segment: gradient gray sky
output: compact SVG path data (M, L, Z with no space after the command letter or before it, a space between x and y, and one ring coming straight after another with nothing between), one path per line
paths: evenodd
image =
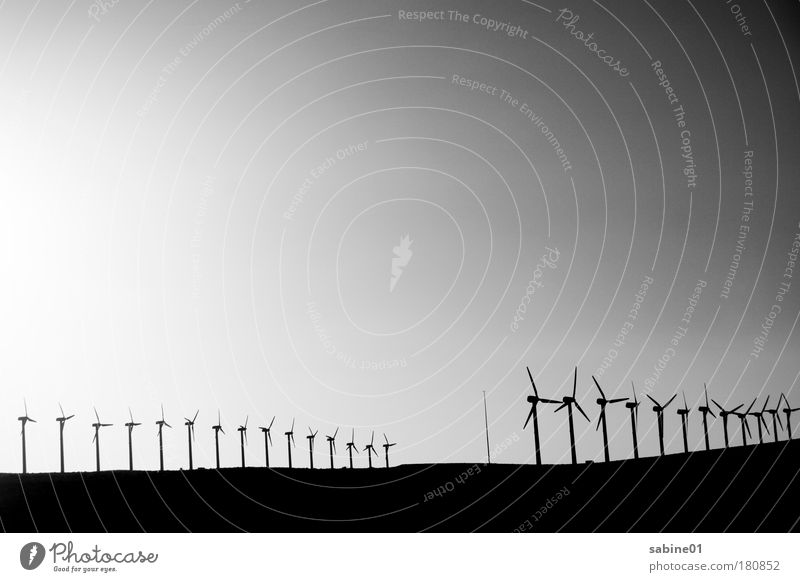
M800 217L798 198L798 13L796 4L667 2L577 2L566 12L552 2L407 2L332 0L306 3L200 1L141 4L123 0L103 10L85 0L66 5L6 1L0 9L0 139L2 158L0 373L2 401L0 472L20 469L18 417L25 398L36 425L29 425L29 466L34 472L57 469L57 403L78 416L66 428L68 468L92 469L92 405L112 424L102 435L104 467L125 468L127 407L146 425L135 432L135 454L140 467L156 467L155 421L162 402L175 429L166 433L167 465L186 466L184 418L199 408L196 455L201 466L212 465L216 409L230 430L248 418L253 429L277 414L276 434L297 418L297 437L311 426L329 435L339 426L363 445L373 430L396 441L392 463L480 460L485 457L481 392L487 392L492 445L497 462L532 461L532 434L522 430L529 387L524 367L530 365L543 396L564 395L571 387L573 366L579 365L578 396L593 422L576 421L580 459L602 456L592 375L596 373L607 394L630 396L630 384L662 401L682 390L695 406L707 381L710 397L735 404L785 391L797 404L799 284L784 275ZM566 416L546 410L540 415L546 463L569 460ZM627 410L609 410L614 458L631 452ZM657 453L654 417L646 405L641 410L641 454ZM408 234L411 257L391 290L393 250ZM238 441L232 429L222 441L224 464L236 465ZM668 450L680 450L678 416L667 413ZM253 430L247 454L251 465L263 460L262 436ZM440 18L414 22L399 12L434 11ZM699 414L690 417L692 446L701 445ZM271 458L285 465L284 439L278 438ZM733 259L741 255L728 295L723 292ZM595 49L627 69L627 76L602 62ZM752 161L752 197L745 184L746 158ZM305 465L305 439L298 438L298 457ZM740 9L748 28L742 29L731 8ZM721 445L721 426L715 425L711 442ZM639 295L642 302L635 320L628 316ZM779 302L780 283L792 284Z

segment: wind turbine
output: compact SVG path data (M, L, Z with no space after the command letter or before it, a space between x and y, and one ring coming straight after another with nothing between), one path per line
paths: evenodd
M217 425L212 426L212 430L214 430L215 441L216 467L219 471L220 467L219 441L219 434L221 431L224 435L225 432L221 424L221 414L218 409L218 421Z
M355 449L356 453L359 453L354 441L354 429L353 427L351 437L351 441L345 444L347 448L349 455L349 463L350 469L353 469L353 450Z
M94 411L96 418L97 422L92 424L95 430L93 440L96 446L96 471L100 472L100 451L99 428L113 426L113 424L109 423L101 423L97 410L94 407Z
M783 409L784 414L785 413L787 421L787 426L788 440L792 440L791 414L794 412L800 411L800 407L792 408L789 403L785 395L783 395L784 402L786 403L786 408Z
M371 440L369 444L365 446L364 450L368 452L369 468L372 468L371 454L375 454L377 458L378 455L374 448L373 444L374 440L374 432L373 430Z
M770 396L768 394L760 412L751 412L750 416L757 418L757 423L759 440L759 444L763 444L763 431L766 430L769 435L769 430L765 420L764 421L763 415L766 410L766 407L768 404ZM762 423L763 425L763 430L762 429Z
M194 427L196 419L199 413L199 408L191 420L185 417L185 423L184 423L187 427L188 451L189 453L189 470L193 470L192 442L195 438L195 432Z
M385 440L385 444L382 445L385 451L385 456L386 468L389 468L389 447L394 446L398 443L389 443L388 439L384 433L383 435Z
M306 436L309 442L310 469L314 469L313 460L313 455L314 441L318 431L313 432L309 425L309 435Z
M781 393L775 408L766 410L767 413L771 414L772 418L773 430L774 442L779 442L778 425L783 430L782 422L780 419L779 409L783 394Z
M752 409L757 399L755 397L753 401L744 413L735 413L741 422L742 442L742 446L747 446L747 436L752 435L747 421L747 417Z
M333 435L326 435L326 439L329 445L330 466L332 470L334 467L334 461L333 457L336 450L335 439L338 433L339 428L337 427Z
M690 411L688 404L685 397L685 392L682 393L684 404L684 408L677 410L677 414L681 417L681 423L683 440L684 448L684 452L688 454L688 435L687 418Z
M708 433L707 416L710 413L712 417L716 418L716 416L711 409L709 405L709 401L707 391L707 387L705 383L704 384L705 406L699 406L698 409L702 414L702 417L704 433L705 447L707 451L710 450L710 446Z
M722 406L713 399L712 398L712 402L721 410L719 414L723 421L724 439L725 444L725 448L728 448L729 444L727 423L729 414L733 414L737 411L744 405L740 405L730 410L725 410Z
M237 430L240 434L241 461L241 464L244 469L245 465L245 447L247 440L247 424L249 419L249 415L248 415L244 424L239 426Z
M632 388L633 402L630 401L626 402L625 407L629 409L631 422L633 445L634 458L639 459L638 448L637 432L638 412L638 408L640 404L636 396L634 384L632 380Z
M524 431L531 419L533 419L533 425L535 445L536 463L540 465L541 461L540 441L537 409L540 402L547 403L560 404L560 401L542 398L540 398L533 378L529 368L526 367L534 394L527 397L527 401L532 405L528 416L523 427Z
M24 408L25 412L24 416L18 417L18 419L21 423L22 451L22 456L23 474L27 473L27 466L26 443L26 433L25 429L27 422L37 422L28 416L27 405L26 401L24 399Z
M285 432L285 436L287 437L288 461L289 468L292 468L292 460L291 451L292 445L296 446L293 435L293 432L295 421L294 417L293 420L290 431Z
M162 403L161 408L161 413L162 411L161 419L156 421L158 428L158 433L157 433L159 444L159 451L160 471L164 471L163 444L163 427L166 426L169 428L173 428L165 421L163 405Z
M60 467L60 472L63 473L65 472L64 454L64 426L66 421L74 417L75 415L66 416L60 403L59 404L59 408L62 415L55 420L59 423Z
M124 424L128 430L129 457L129 470L133 471L133 461L132 438L132 431L135 426L139 426L142 424L134 422L131 410L129 406L129 413L130 421Z
M616 403L627 401L629 398L617 398L609 400L607 399L598 382L594 376L591 376L602 397L595 400L601 409L600 414L596 428L598 430L602 423L604 446L604 453L605 463L610 461L609 447L607 431L606 409L606 405Z
M272 443L270 431L275 419L275 415L267 427L258 427L264 433L265 445L266 467L269 467L269 447L272 446Z
M659 438L660 452L662 456L665 454L664 445L664 422L663 411L669 406L676 396L674 394L663 406L654 399L648 394L647 396L654 404L652 409L657 415L657 421Z
M586 419L587 421L591 422L588 417L582 409L576 399L577 379L577 367L575 367L574 381L573 386L573 391L571 396L565 396L561 399L563 403L554 411L556 412L566 407L568 411L569 428L571 447L571 454L572 464L577 464L577 459L573 419L572 405L576 406L577 408Z

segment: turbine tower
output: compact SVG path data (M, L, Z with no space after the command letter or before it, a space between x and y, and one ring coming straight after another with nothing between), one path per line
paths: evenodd
M369 468L372 468L372 464L371 457L374 453L378 458L378 455L373 446L374 440L374 432L373 430L371 440L369 444L365 446L364 450L368 452L368 456Z
M134 427L142 424L134 422L131 410L129 406L129 413L130 421L125 424L128 430L129 459L129 470L132 471L133 469L133 459L132 436L132 432Z
M775 408L766 410L767 413L771 414L772 418L774 443L779 441L778 425L783 430L782 422L780 418L780 411L779 409L783 394L781 393Z
M716 418L716 416L711 409L709 405L709 401L707 391L707 387L705 383L704 384L705 406L699 406L698 409L702 414L703 427L704 431L704 438L706 451L710 451L710 445L708 433L707 415L711 414L712 417Z
M524 431L531 419L533 419L533 426L535 446L536 463L541 466L541 456L539 430L538 417L537 409L540 402L547 403L560 404L560 401L542 398L540 398L533 378L529 368L526 367L534 394L527 397L527 402L531 404L531 408L528 416L523 426Z
M318 431L313 432L309 425L309 435L306 436L309 442L310 469L314 469L313 458L313 454L314 444L315 438L318 432Z
M272 443L270 431L275 419L275 415L267 427L258 427L264 433L265 445L265 449L266 467L270 467L269 458L269 447L272 446Z
M74 417L75 415L66 416L60 403L59 404L59 408L62 416L56 418L56 420L59 424L59 433L60 467L60 472L65 473L64 451L64 426L66 421Z
M221 414L218 409L218 421L217 425L212 426L212 430L214 430L215 444L216 469L219 470L220 468L219 439L219 434L221 431L224 435L225 432L221 424Z
M712 398L712 402L720 409L719 415L723 422L724 438L725 448L729 448L728 430L728 426L727 424L729 415L733 414L737 411L744 405L740 405L730 410L725 410L722 406L713 399Z
M37 422L28 416L27 405L26 401L24 399L24 408L25 412L24 416L18 417L18 419L21 423L22 457L22 470L23 474L27 473L27 466L26 443L26 430L25 430L27 422Z
M354 441L354 429L353 427L351 437L351 441L345 444L348 451L349 457L349 465L350 469L353 469L353 451L354 449L358 455L358 450L356 445Z
M99 428L113 426L113 424L109 423L101 423L97 410L94 407L94 411L96 418L96 423L91 424L94 428L94 433L93 442L95 443L96 453L96 471L100 472L100 449Z
M291 453L292 445L296 446L293 435L293 431L295 423L294 417L293 419L290 431L285 432L285 436L287 437L288 463L289 468L292 468L292 458Z
M677 414L681 417L681 423L683 440L684 448L684 452L688 454L689 451L688 446L688 433L687 418L690 411L688 404L685 397L685 392L682 393L684 404L684 408L677 410Z
M334 453L336 452L335 439L338 433L339 428L337 427L333 435L326 435L326 439L329 445L330 468L333 469L334 467Z
M769 434L769 430L765 420L764 420L763 416L769 401L770 397L768 394L767 397L762 407L761 411L757 412L752 412L749 414L757 419L757 424L759 440L759 444L763 444L763 431L766 430L767 434Z
M576 406L577 408L586 419L589 422L591 422L588 417L582 409L576 399L577 379L577 367L575 367L574 379L572 395L570 396L565 396L561 399L563 403L554 411L557 412L566 407L568 412L569 428L571 447L571 456L572 464L577 464L577 459L572 406Z
M607 404L612 404L627 401L629 398L617 398L608 400L598 382L594 376L591 377L600 393L601 397L596 400L601 409L600 414L596 428L598 430L602 423L604 447L604 456L605 462L609 462L610 460L608 437L607 431L606 408Z
M671 403L675 399L676 395L673 395L663 406L654 399L648 394L647 396L654 404L652 410L656 413L657 417L658 433L659 437L660 453L663 457L665 453L664 446L664 421L663 412Z
M636 396L634 384L632 380L632 389L633 401L626 402L625 407L629 409L632 432L633 446L634 458L639 459L638 448L637 432L638 412L638 408L640 404Z
M185 417L185 423L184 423L187 427L188 451L189 455L189 470L193 470L193 458L192 443L195 438L195 432L194 427L196 419L199 413L199 408L191 420Z
M237 430L240 434L241 463L242 468L246 467L245 460L245 446L247 442L247 424L249 419L249 415L248 415L244 424L239 426Z
M159 444L159 463L160 471L164 471L163 443L163 427L165 426L169 428L173 428L165 421L163 403L161 406L161 419L156 421L158 428L158 433L157 433Z
M383 435L385 440L385 444L382 445L385 451L385 458L386 468L389 468L389 448L396 445L398 443L389 443L388 439L385 433Z
M748 425L747 418L755 403L757 399L756 397L744 413L735 413L740 420L741 424L742 442L742 446L747 446L747 437L751 435L751 432Z
M800 411L800 407L792 408L788 401L787 397L783 394L784 403L785 401L786 406L783 410L786 416L787 422L787 440L792 440L792 436L791 415L794 412Z

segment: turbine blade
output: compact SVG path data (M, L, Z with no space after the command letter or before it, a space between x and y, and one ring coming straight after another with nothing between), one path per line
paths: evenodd
M557 412L562 409L566 407L567 405L566 403L562 403L559 407L554 410L554 412Z
M682 391L682 394L684 402L684 409L688 410L689 408L686 399L685 395L685 391Z
M672 401L676 398L677 394L674 394L667 402L663 407L665 409L670 405Z
M617 398L609 400L608 403L610 404L626 401L629 399L626 397L624 398Z
M271 432L267 431L267 435L270 446L272 446Z
M61 416L64 417L65 415L63 409L63 408L60 402L59 401L58 405L61 412Z
M654 399L648 394L647 393L647 398L649 398L656 406L661 407L661 405Z
M576 409L577 408L586 419L589 422L591 422L589 418L583 410L577 400L575 402Z
M523 430L526 428L529 422L533 416L534 412L534 407L532 406L528 416L523 426Z
M271 428L274 422L276 417L274 415L273 418L270 423L268 427L268 429L272 429Z
M780 416L780 413L778 412L776 412L777 416L777 420L779 425L781 429L782 431L783 429L783 427ZM777 409L775 410L777 411Z
M192 422L196 421L196 419L199 413L199 409L198 409L195 414L192 420Z
M577 381L577 366L575 366L573 389L572 397L574 398L576 397Z
M770 395L767 395L767 397L761 410L761 414L763 414L766 409L767 406L770 398Z
M538 392L533 378L530 369L526 365L526 369L529 376L530 380L534 393L534 395L538 397Z
M96 409L97 408L94 408L94 412L98 423L100 423L100 421L98 413Z
M594 375L593 374L592 378L597 388L600 392L601 396L605 401L606 397L602 389L599 384Z
M730 413L734 413L735 412L741 408L742 408L743 404L741 404L730 410Z
M598 417L598 421L596 426L596 430L599 430L600 426L604 413L604 411L601 411L600 415Z
M383 433L384 438L385 440L385 442L388 446L389 440L388 442L388 438L387 438L385 433Z
M722 411L724 411L724 408L717 402L713 399L710 400Z
M704 392L705 396L706 408L708 408L710 409L708 396L707 391L707 386L705 382L704 384Z

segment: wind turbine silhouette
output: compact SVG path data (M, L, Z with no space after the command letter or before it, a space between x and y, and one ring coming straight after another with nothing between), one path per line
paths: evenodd
M792 408L788 401L787 397L782 394L786 406L783 410L786 416L787 422L787 432L788 436L787 440L792 440L792 436L791 415L794 412L800 411L800 407Z
M64 452L64 426L66 421L74 417L75 415L66 416L60 403L59 404L59 408L62 415L55 420L59 423L59 439L60 461L60 472L63 473L65 472Z
M533 426L535 445L536 464L541 465L541 458L538 416L537 410L539 402L546 403L560 404L560 401L542 398L540 398L533 378L529 368L525 366L534 392L532 396L527 396L527 401L532 405L528 416L523 426L524 431L531 419L533 419Z
M275 419L274 415L270 423L267 427L258 427L264 433L265 447L266 467L270 467L269 460L269 447L272 446L272 441L270 431Z
M130 421L124 424L128 430L129 459L129 470L132 471L133 469L133 460L132 437L132 432L134 427L142 424L134 422L131 410L129 406L129 413Z
M606 408L607 405L627 401L629 398L623 398L607 399L603 391L595 377L591 376L596 386L600 393L601 397L596 400L597 403L600 407L600 416L596 428L598 430L602 423L604 447L604 457L606 463L610 461L609 447L607 431Z
M220 467L219 441L219 434L221 431L224 435L225 432L221 424L221 414L218 409L218 421L217 425L212 426L212 430L214 430L215 442L215 449L216 467L219 471Z
M712 417L716 418L716 416L711 409L709 405L709 401L707 391L707 387L705 383L704 384L705 405L697 408L702 413L702 417L704 433L704 438L706 451L710 451L710 447L708 431L707 416L710 413Z
M373 444L374 440L374 432L373 430L371 440L369 444L365 446L364 450L368 452L369 468L372 468L371 454L375 454L377 458L378 455L374 448Z
M113 424L109 423L101 423L97 410L94 407L94 411L96 418L96 422L91 425L95 428L94 433L93 442L95 443L96 453L96 471L100 472L100 449L99 428L113 426Z
M292 445L296 446L293 435L293 431L295 423L294 417L293 419L290 431L285 432L285 435L287 438L288 462L289 468L292 468L292 458L291 453Z
M782 421L780 420L780 416L779 411L780 403L783 397L783 393L781 393L778 400L775 408L766 410L767 413L771 414L772 418L774 443L779 441L778 425L783 431Z
M389 447L394 446L398 443L389 443L388 439L385 433L383 435L385 440L385 444L382 445L385 451L385 456L386 468L389 468Z
M565 396L561 399L563 403L553 412L557 412L566 407L568 411L569 429L571 448L571 453L572 465L577 463L576 445L575 440L573 418L572 405L576 406L577 408L586 419L589 422L591 422L581 407L576 399L577 377L577 367L576 365L574 376L573 390L571 396Z
M349 454L349 465L350 469L353 469L353 451L354 449L358 455L358 450L356 445L354 441L354 429L353 427L351 437L351 441L345 444Z
M626 402L625 407L629 409L632 432L633 446L634 458L639 459L637 434L638 408L640 404L637 398L633 381L631 381L632 387L633 402L630 401Z
M248 415L244 424L239 426L237 430L240 434L241 461L242 468L246 467L245 462L245 447L247 440L247 424L249 419L249 415Z
M755 397L750 405L744 413L735 413L740 420L741 424L742 442L742 446L747 446L747 436L752 435L747 421L747 417L752 409L757 399Z
M329 445L330 468L333 469L334 467L334 453L336 452L335 439L338 433L339 427L337 427L333 435L326 435L326 439Z
M681 417L681 422L683 441L684 447L684 451L687 455L689 451L688 446L688 435L687 418L690 411L687 401L686 402L685 392L683 392L682 395L684 402L684 408L677 410L677 414Z
M761 411L757 412L751 412L750 416L757 418L757 424L759 440L759 444L763 444L763 431L766 430L769 435L769 430L765 420L763 419L763 415L766 410L770 397L768 394L767 397L762 407ZM762 423L763 425L763 430L762 429Z
M21 423L22 457L23 474L27 473L27 466L26 443L26 431L25 429L27 422L37 422L28 416L28 413L26 400L24 400L24 408L25 412L24 416L18 417L18 419Z
M313 432L309 425L309 435L306 436L309 442L310 469L314 469L313 461L313 457L314 441L318 431Z
M654 404L652 410L656 412L657 418L658 433L659 437L660 453L663 457L665 453L664 448L664 421L663 412L671 403L675 399L676 395L673 395L663 406L654 399L648 394L647 396Z
M723 421L724 439L725 445L725 449L729 447L728 431L728 427L727 423L729 414L733 414L737 411L743 406L742 404L730 410L726 410L718 403L712 398L712 401L720 410L719 414Z
M164 471L163 443L163 427L165 426L169 428L173 428L165 421L163 403L161 406L161 419L156 421L158 428L157 434L159 443L159 463L160 471Z
M199 408L191 420L185 417L185 423L184 423L187 427L188 451L189 455L189 470L193 470L193 458L192 443L195 438L195 431L194 427L196 419L199 413Z

